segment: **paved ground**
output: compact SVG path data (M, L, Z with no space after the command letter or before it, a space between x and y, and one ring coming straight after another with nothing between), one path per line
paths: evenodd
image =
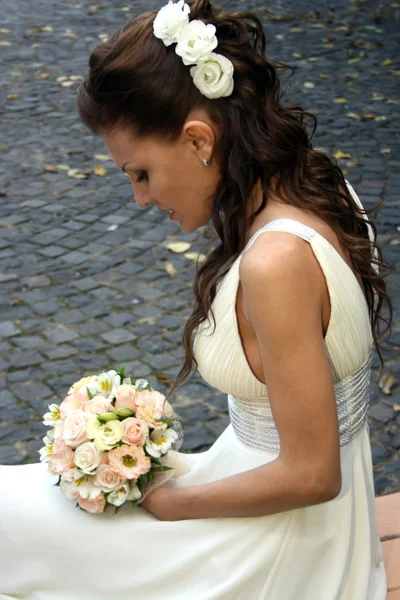
M105 153L104 146L79 123L76 110L76 88L86 68L89 51L128 16L138 13L146 6L159 7L159 3L115 0L96 5L94 0L4 0L0 33L2 60L2 112L0 226L0 463L13 464L36 461L44 430L40 418L48 403L59 400L76 378L123 363L139 376L151 376L152 384L165 391L165 380L176 374L183 357L180 342L184 318L188 315L194 264L189 258L166 250L169 241L184 239L177 226L151 208L145 212L135 206L129 181L111 163L95 156ZM382 198L383 204L375 214L386 259L398 268L400 259L399 58L398 36L400 3L364 1L310 2L260 2L224 2L229 10L248 8L257 12L266 24L270 56L296 66L287 99L317 113L319 121L315 144L329 151L346 153L339 162L367 208ZM391 275L389 287L395 308L395 323L392 337L387 344L385 374L391 394L385 394L378 385L378 361L375 356L370 420L377 494L400 489L399 449L400 397L399 373L400 369L400 275ZM216 393L197 377L175 397L175 406L186 422L186 452L208 448L228 424L226 397ZM207 231L184 236L195 252L204 248ZM97 164L107 169L103 178L92 171ZM176 276L166 272L167 262L176 267ZM73 168L84 174L80 180Z

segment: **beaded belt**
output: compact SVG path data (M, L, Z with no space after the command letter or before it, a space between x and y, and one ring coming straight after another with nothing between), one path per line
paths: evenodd
M270 451L279 453L280 447L279 435L274 421L269 403L267 398L238 398L228 393L228 401L230 420L237 437L244 445L253 450L260 451ZM343 446L355 438L366 422L369 404L370 378L370 370L373 353L371 349L366 359L358 369L344 379L334 384L339 427L340 445Z

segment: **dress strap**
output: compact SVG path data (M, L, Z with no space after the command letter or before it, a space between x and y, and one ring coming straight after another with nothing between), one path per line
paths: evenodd
M260 234L266 231L284 231L292 233L310 242L318 234L315 230L308 226L300 222L290 218L279 218L270 222L256 231L249 240L241 254L243 255L251 246Z

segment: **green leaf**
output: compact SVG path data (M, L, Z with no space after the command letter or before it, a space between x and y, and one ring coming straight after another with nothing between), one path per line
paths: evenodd
M86 387L87 391L87 393L90 399L93 399L94 395L94 394L91 393L88 387Z
M161 472L169 470L173 470L173 468L171 467L166 466L163 466L159 467L155 467L151 470L154 472Z

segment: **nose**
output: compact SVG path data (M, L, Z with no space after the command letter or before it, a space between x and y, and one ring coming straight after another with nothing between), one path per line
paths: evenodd
M135 200L138 206L142 207L143 208L148 206L154 201L152 197L148 192L146 189L138 189L143 186L138 186L135 190L135 186L132 184Z

